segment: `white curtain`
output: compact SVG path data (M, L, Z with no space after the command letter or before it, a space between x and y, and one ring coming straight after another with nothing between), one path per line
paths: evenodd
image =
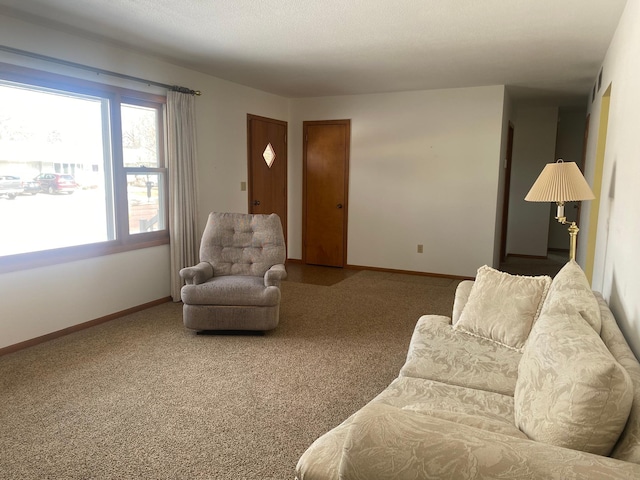
M192 94L169 91L167 97L167 131L169 194L169 219L171 266L171 295L174 302L180 301L180 290L183 282L178 273L181 268L195 265L199 260L198 249L199 238L197 234L198 229L197 194L197 172L195 118L195 99Z

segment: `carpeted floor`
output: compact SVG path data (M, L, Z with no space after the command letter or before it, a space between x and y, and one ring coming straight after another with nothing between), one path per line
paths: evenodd
M280 326L263 336L201 336L182 328L181 306L169 303L27 349L0 358L0 479L293 479L296 461L313 440L369 401L396 377L402 365L414 325L421 314L450 314L457 280L365 271L345 275L319 270L306 277L298 271L284 284Z

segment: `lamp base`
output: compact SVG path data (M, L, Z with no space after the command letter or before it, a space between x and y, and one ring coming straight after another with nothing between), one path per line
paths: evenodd
M575 261L576 255L576 250L577 236L579 229L575 222L571 222L571 224L568 230L570 237L570 259Z

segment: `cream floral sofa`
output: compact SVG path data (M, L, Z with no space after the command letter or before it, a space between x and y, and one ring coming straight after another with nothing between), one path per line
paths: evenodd
M457 289L452 318L429 315L421 317L416 325L405 364L399 375L381 394L338 426L316 440L301 457L296 468L297 480L540 479L640 479L640 366L621 333L608 306L599 294L592 292L581 268L572 260L553 278L512 276L485 266L479 269L475 282L463 281Z

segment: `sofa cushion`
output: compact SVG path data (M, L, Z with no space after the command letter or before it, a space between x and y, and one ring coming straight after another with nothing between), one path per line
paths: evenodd
M401 376L420 378L513 396L517 377L518 366L522 353L505 347L486 339L469 335L464 332L455 330L451 325L449 317L430 315L424 315L417 323L410 344L406 362L400 371Z
M544 302L541 310L541 314L549 310L558 305L572 304L599 335L601 328L601 316L598 302L583 271L575 261L571 260L562 268L554 278L550 286L548 294Z
M452 324L455 325L458 321L463 310L468 300L474 281L470 280L464 280L460 282L456 288L452 313Z
M513 275L485 266L478 268L476 279L471 289L468 300L460 315L459 321L455 324L453 328L481 337L485 338L511 348L522 349L527 339L533 324L537 318L551 282L551 278L547 276L529 277Z
M554 445L607 456L611 452L627 421L633 398L633 385L625 369L615 360L598 335L574 308L570 305L555 308L541 316L533 328L519 367L514 399L516 425L532 439Z
M373 399L371 403L382 403L393 406L406 411L410 411L477 428L520 438L528 438L515 426L514 413L514 400L511 396L423 379L408 377L400 377L395 380L381 393Z
M339 442L340 458L315 456L302 458L297 470L299 480L372 480L461 479L515 479L538 480L561 479L640 479L640 465L559 448L526 439L507 436L392 407L384 404L373 403L364 407L351 417L344 439L323 438L325 444ZM325 468L326 476L307 475L311 468L328 460L334 460L333 469Z

